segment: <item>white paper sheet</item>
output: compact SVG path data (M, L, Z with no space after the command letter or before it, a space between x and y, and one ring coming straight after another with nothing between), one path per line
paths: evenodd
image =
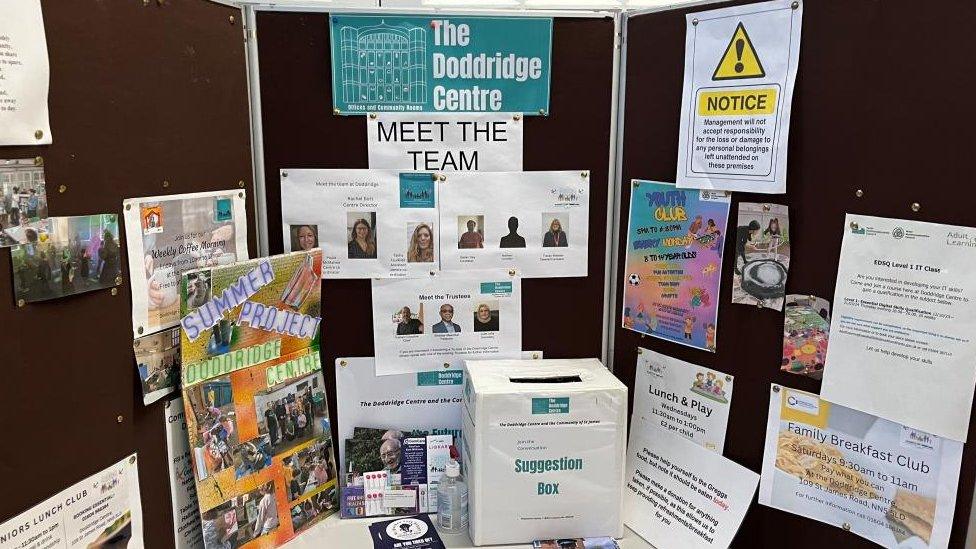
M401 172L396 170L347 170L285 169L281 172L282 230L285 251L322 247L323 252L322 278L402 278L422 276L439 269L436 183L434 174Z
M52 144L52 139L48 112L49 63L45 32L40 0L5 0L0 6L0 146Z
M176 398L166 402L164 409L172 509L174 521L173 526L177 549L195 549L204 547L203 537L188 438L183 399Z
M635 418L628 446L624 496L624 522L633 530L653 545L670 549L701 548L725 548L729 546L740 526L750 505L760 476L738 464L677 435L652 426L638 426L639 420Z
M144 547L141 504L136 454L132 454L111 466L67 488L16 516L0 524L0 549L66 549L96 547L126 547L136 549Z
M463 369L445 369L440 361L431 360L428 371L384 376L375 376L375 360L371 357L336 359L336 380L338 440L343 441L352 438L356 427L404 430L429 430L433 434L449 433L454 435L456 440L460 441L463 377ZM521 352L522 359L542 359L544 354L540 351ZM339 444L340 471L345 471L345 444Z
M247 259L247 223L245 209L246 193L242 190L230 190L125 199L123 209L132 299L133 338L138 338L179 324L179 282L184 271L210 266L226 265Z
M787 152L793 87L798 67L803 3L781 0L687 14L686 50L676 187L768 193L784 193L786 189Z
M468 272L440 273L417 279L397 280L372 280L373 330L377 375L415 373L430 370L431 363L436 361L453 368L460 368L464 359L514 358L520 357L522 336L521 279L516 271L500 270L485 270Z
M639 347L634 387L634 415L645 420L649 425L678 434L702 446L719 454L723 452L734 381L733 376L693 364ZM636 422L632 428L638 427Z
M824 399L944 437L966 442L976 374L976 278L972 274L976 261L976 229L962 227L848 214L844 231L821 395Z
M771 389L759 500L762 504L843 528L885 547L942 548L947 547L954 511L963 445L852 409L830 403L814 394L773 385Z
M523 118L521 114L500 113L451 114L447 113L373 113L366 118L369 159L369 167L374 168L432 172L475 171L522 171L523 143Z
M586 277L589 223L589 174L584 170L573 171L505 172L488 173L468 172L447 174L444 181L439 182L441 259L441 267L445 270L463 270L493 268L518 268L524 277Z

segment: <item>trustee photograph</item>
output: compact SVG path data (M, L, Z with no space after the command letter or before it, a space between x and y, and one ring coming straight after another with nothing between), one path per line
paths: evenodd
M396 324L396 335L416 335L424 333L423 314L423 304L420 304L418 312L416 315L412 312L409 306L403 306L394 316L394 321Z
M474 312L474 332L493 332L499 330L499 313L497 300L496 301L482 302L478 303Z
M462 331L461 326L453 322L454 312L454 308L452 304L445 303L440 306L439 313L440 321L432 325L432 332L436 334L459 333Z

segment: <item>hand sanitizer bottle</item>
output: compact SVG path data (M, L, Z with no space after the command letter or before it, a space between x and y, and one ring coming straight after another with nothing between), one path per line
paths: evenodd
M455 459L451 459L446 466L444 475L440 479L437 494L437 527L440 532L446 534L456 534L466 532L468 525L468 488L460 474L460 465Z

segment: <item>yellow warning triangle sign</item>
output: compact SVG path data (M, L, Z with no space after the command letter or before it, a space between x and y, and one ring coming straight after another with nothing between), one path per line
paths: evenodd
M754 47L741 21L737 26L727 47L712 76L712 80L724 80L765 77L765 72Z

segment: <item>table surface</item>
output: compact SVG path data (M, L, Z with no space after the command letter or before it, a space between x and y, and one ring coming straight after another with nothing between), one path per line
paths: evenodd
M372 549L368 525L374 522L389 521L392 517L357 519L339 519L337 513L315 525L295 539L284 545L285 549L318 549L322 547L340 547L344 549ZM648 543L630 529L625 527L625 536L617 541L622 549L654 549ZM455 535L440 535L447 547L453 549L470 549L474 547L468 535L464 533ZM499 545L490 547L501 549L509 548L516 549L525 549L531 547L531 543L516 545Z

